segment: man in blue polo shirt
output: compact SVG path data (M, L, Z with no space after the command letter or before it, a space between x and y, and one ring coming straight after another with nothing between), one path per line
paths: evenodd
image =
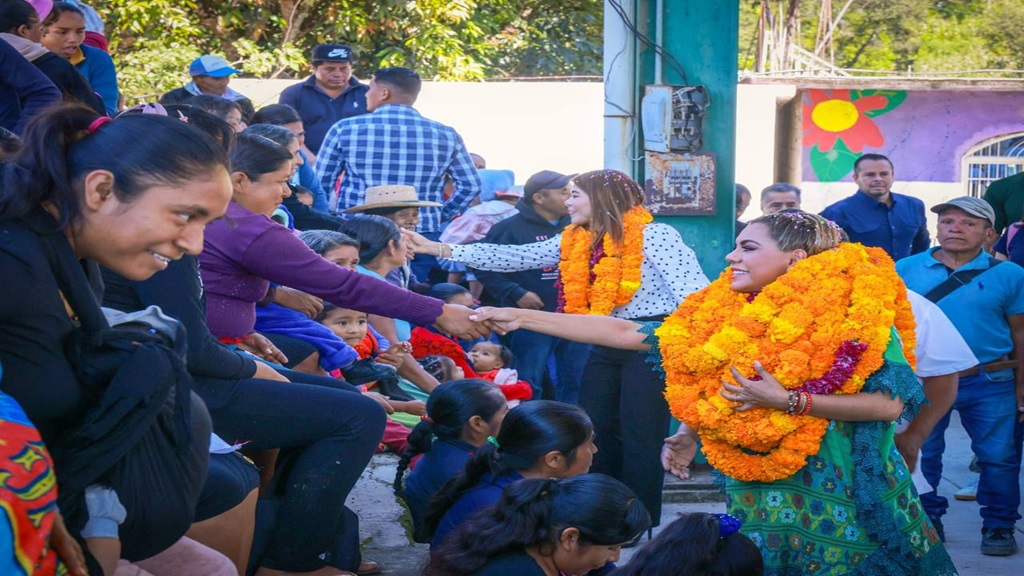
M352 51L348 46L333 44L323 44L312 48L312 75L302 83L290 86L280 94L279 103L292 106L302 118L305 131L305 146L314 156L318 153L328 130L339 120L367 113L366 94L369 86L360 82L352 74Z
M822 216L834 222L844 230L853 242L882 248L895 260L925 251L930 245L923 202L916 198L890 192L895 177L893 165L887 157L879 154L864 154L855 161L853 178L858 185L858 191L853 195L830 205L821 212Z
M997 262L981 248L994 238L995 211L986 201L971 197L959 197L931 208L938 216L938 238L940 246L899 261L895 266L908 288L937 303L966 341L979 362L976 367L960 372L959 388L954 405L969 436L981 467L977 496L983 521L981 551L985 555L1011 555L1017 550L1014 534L1020 500L1019 474L1021 463L1021 418L1024 412L1024 269L1011 262ZM944 434L949 422L948 412L938 423L923 445L921 467L926 479L937 487L941 476ZM948 501L934 492L920 495L925 511L941 531L941 516L948 507Z

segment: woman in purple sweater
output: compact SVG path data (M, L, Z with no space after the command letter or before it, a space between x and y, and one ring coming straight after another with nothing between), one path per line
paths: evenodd
M255 320L255 303L266 298L270 281L307 292L342 307L402 318L468 334L486 331L468 320L471 309L445 304L438 300L421 296L333 264L312 251L288 229L268 218L290 191L286 183L293 172L292 153L265 137L243 133L238 135L231 155L233 199L227 210L227 217L207 226L203 253L198 257L206 298L207 323L213 334L224 342L237 342L252 333ZM317 556L317 542L293 543L295 548L270 545L257 576L305 573L320 575L339 574ZM371 449L362 460L345 462L345 466L356 472L346 479L346 495L371 454ZM318 518L322 525L326 518Z
M271 281L312 294L338 306L406 320L419 325L437 325L445 331L474 338L488 331L469 320L472 310L414 293L340 267L324 259L311 250L288 229L274 222L269 216L290 192L287 182L293 172L292 155L285 149L265 138L240 133L231 156L233 195L226 217L208 226L200 262L203 281L207 296L207 323L215 336L228 343L243 338L252 332L255 321L255 304L265 298Z

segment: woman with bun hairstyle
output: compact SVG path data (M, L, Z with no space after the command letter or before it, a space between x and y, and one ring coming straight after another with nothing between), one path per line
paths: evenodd
M432 242L412 233L407 234L415 252L445 257L479 270L503 272L559 267L558 311L581 316L608 316L640 322L660 320L672 312L686 297L709 283L694 253L672 226L655 221L643 206L644 190L635 180L617 170L596 170L574 176L570 181L571 193L565 203L572 223L558 235L544 241L522 245L473 244L455 245ZM671 419L663 395L665 380L644 355L600 345L592 347L580 380L580 404L594 422L599 453L593 470L620 479L636 493L650 513L655 525L659 524L664 474L659 454Z
M634 554L629 563L614 572L613 576L764 576L764 561L756 544L747 536L739 532L742 524L739 520L727 514L714 514L698 512L683 515L666 526L653 539Z
M915 323L905 287L888 255L881 249L843 241L842 229L819 215L788 210L751 220L737 238L735 249L726 256L729 266L709 287L687 298L665 322L646 324L605 317L573 317L523 309L480 309L477 318L573 340L650 352L650 358L666 372L666 397L675 415L686 423L682 434L699 434L707 461L725 476L726 510L744 523L742 530L762 552L767 574L946 576L957 573L935 527L924 512L905 462L894 441L895 420L912 420L927 399L910 366L914 357Z
M463 471L447 482L431 500L424 524L426 532L431 538L431 547L441 545L450 533L480 510L497 502L504 488L524 478L565 478L589 472L596 449L594 442L594 431L589 417L578 407L553 401L538 400L519 405L508 412L497 437L487 437L487 443L480 447L466 465Z
M466 463L479 447L487 443L487 438L497 436L507 411L507 404L500 390L490 382L477 379L463 379L443 383L434 390L427 401L427 414L408 436L408 448L399 461L394 485L396 494L404 499L412 515L414 526L414 541L428 543L429 537L424 534L423 520L430 498L449 480L464 469ZM403 483L403 478L412 460L418 456L418 462Z
M630 542L650 526L649 514L635 495L621 482L602 474L585 474L566 479L524 479L508 487L492 509L467 522L455 532L445 545L431 550L430 562L423 572L424 576L538 576L583 575L617 561L623 544Z

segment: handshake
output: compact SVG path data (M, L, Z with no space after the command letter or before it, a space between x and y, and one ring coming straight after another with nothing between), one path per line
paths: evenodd
M487 337L493 332L503 335L520 327L520 309L506 308L483 307L476 310L459 305L445 304L443 314L438 317L435 323L436 327L442 331L460 338L470 340L482 337Z

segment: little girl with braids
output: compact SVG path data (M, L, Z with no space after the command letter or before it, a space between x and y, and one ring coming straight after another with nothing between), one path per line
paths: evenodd
M423 521L430 498L450 479L463 470L465 464L478 448L487 442L487 438L497 436L507 411L504 397L492 383L476 379L461 379L443 383L432 392L427 403L427 414L408 436L408 449L401 455L394 484L396 495L403 497L411 512L414 526L414 541L427 542L429 537L424 530ZM403 484L403 478L411 463L414 467Z

